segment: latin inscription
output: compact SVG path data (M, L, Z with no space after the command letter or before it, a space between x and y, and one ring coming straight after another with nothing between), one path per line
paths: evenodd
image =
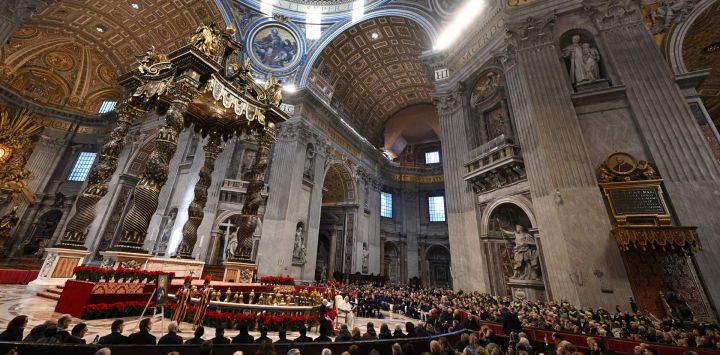
M609 196L615 210L618 215L629 214L661 214L663 215L667 213L656 188L650 187L645 188L623 189L614 189L609 191Z

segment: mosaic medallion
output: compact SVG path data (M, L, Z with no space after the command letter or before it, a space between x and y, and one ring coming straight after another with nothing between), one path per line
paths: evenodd
M300 46L297 36L285 27L277 24L269 24L258 29L252 36L250 40L251 53L255 63L268 70L273 71L281 71L296 65L300 58Z
M48 65L54 69L61 71L68 71L74 67L74 62L71 56L64 52L56 51L52 51L45 56L45 61Z

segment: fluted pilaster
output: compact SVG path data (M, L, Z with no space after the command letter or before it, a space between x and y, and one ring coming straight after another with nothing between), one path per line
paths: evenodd
M205 153L205 157L203 165L199 173L199 179L194 188L194 197L188 209L188 219L185 223L182 230L183 238L178 250L178 256L182 258L192 259L192 255L197 239L197 230L204 217L204 209L207 201L208 189L212 181L212 176L217 158L223 150L223 143L219 131L212 131L209 135L208 140L203 149Z

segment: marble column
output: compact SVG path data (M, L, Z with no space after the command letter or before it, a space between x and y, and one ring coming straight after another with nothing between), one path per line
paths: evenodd
M604 201L594 175L594 163L589 160L582 133L570 95L573 91L566 69L558 58L560 52L549 35L554 18L540 18L531 21L523 22L516 28L511 27L510 32L513 36L509 39L514 45L505 61L507 85L524 160L540 233L544 236L544 258L549 285L554 299L566 299L572 304L586 304L611 309L617 304L625 304L632 294L619 250L610 232L612 227L606 211ZM599 279L592 275L599 271L603 273L612 293L602 293Z
M135 187L133 194L134 198L133 205L123 221L122 233L118 244L113 247L113 251L121 251L145 254L147 252L143 247L151 217L157 208L160 191L167 179L168 167L170 161L174 155L177 145L177 136L183 129L183 115L187 110L190 97L178 97L171 104L165 116L166 125L157 133L158 146L149 157L141 179Z
M720 167L702 134L699 126L681 92L674 77L661 52L645 27L636 6L632 6L624 11L618 11L607 14L596 8L596 22L601 31L600 37L606 48L608 60L622 65L616 65L617 77L622 78L635 122L650 155L647 159L656 164L679 224L697 226L703 250L693 255L705 287L716 310L720 305L720 284L714 278L717 274L717 262L720 258L720 221L717 217L720 204L717 194L720 189Z
M55 0L5 0L0 3L0 46L4 46L10 39L15 32L35 14L40 12L57 1Z
M463 180L464 170L464 161L469 148L467 133L469 131L467 122L468 118L469 100L459 87L449 87L439 88L435 96L435 102L440 121L442 150L444 159L443 164L447 210L448 233L451 250L451 265L454 278L453 288L457 290L477 290L483 292L489 292L489 281L486 269L478 259L478 252L480 248L479 227L475 208L474 193L468 184Z
M196 244L198 235L197 231L205 216L204 210L207 202L208 190L212 181L211 179L215 164L216 159L223 150L224 146L219 131L212 131L209 136L203 148L205 153L203 166L200 170L199 177L194 189L194 196L188 210L188 218L183 227L183 238L178 250L178 257L189 259L191 258Z
M407 264L408 279L415 277L420 277L419 262L418 234L420 221L420 208L418 187L416 183L404 183L402 190L403 216L403 232L406 236L407 258L406 260Z

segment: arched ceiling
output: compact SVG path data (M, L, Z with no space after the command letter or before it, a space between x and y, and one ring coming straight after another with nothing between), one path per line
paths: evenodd
M321 93L332 106L345 114L353 127L376 146L383 146L383 127L387 119L395 113L411 105L426 103L431 103L431 85L428 75L419 59L421 52L431 47L430 40L422 28L414 20L393 16L387 16L370 19L352 26L332 41L322 52L313 65L309 86Z
M720 125L720 31L716 30L720 28L720 1L717 1L707 9L697 18L688 31L683 42L683 59L686 66L689 71L704 69L711 69L711 74L702 84L698 89L706 108L716 125Z
M96 115L102 99L119 98L121 90L116 81L117 76L133 68L136 63L135 55L141 55L153 44L158 51L166 53L185 44L193 30L201 24L213 21L223 25L223 19L213 0L63 0L55 3L36 15L17 31L0 53L0 83L13 89L23 96L38 103L86 115Z

